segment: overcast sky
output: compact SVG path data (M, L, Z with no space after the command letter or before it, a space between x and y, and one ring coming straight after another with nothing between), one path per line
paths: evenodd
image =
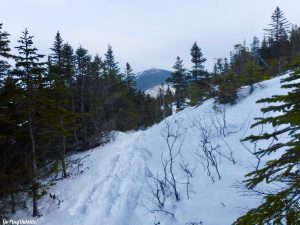
M272 13L277 5L283 10L288 20L294 24L300 24L300 0L0 0L1 4L0 22L4 23L4 29L11 34L12 46L16 46L16 41L26 26L30 33L35 36L34 42L40 53L48 54L56 32L59 30L64 40L68 42L75 48L81 45L89 50L91 54L103 55L109 43L111 44L122 69L127 61L132 65L135 72L151 68L171 69L178 55L183 59L186 67L190 67L190 59L189 50L195 40L208 60L206 67L210 70L216 57L227 57L234 44L241 43L245 40L248 45L255 34L261 39L264 33L262 29L267 27Z

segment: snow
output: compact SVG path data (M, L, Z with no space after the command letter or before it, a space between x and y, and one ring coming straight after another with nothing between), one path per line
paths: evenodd
M40 210L43 215L38 220L38 224L49 225L61 224L66 225L152 225L159 222L163 225L179 225L202 221L204 225L218 225L231 224L248 209L255 206L260 202L260 198L246 195L241 189L236 188L237 184L243 180L246 173L253 170L257 162L254 156L246 150L240 141L245 136L259 132L260 128L249 129L255 117L263 116L259 109L265 105L254 103L259 99L287 92L281 88L280 79L286 75L261 83L249 97L245 94L250 90L247 86L241 90L238 104L231 106L218 106L221 111L225 111L226 127L225 135L218 133L217 127L218 121L222 124L222 113L216 113L213 100L209 100L200 106L187 108L144 131L118 133L115 141L89 151L74 155L70 159L83 158L82 173L59 182L48 191L59 197L61 203L47 195L40 200ZM181 150L184 161L188 163L191 170L196 168L190 180L190 188L189 199L186 194L186 185L182 184L185 180L185 175L179 167L181 160L177 158L174 166L175 174L179 181L178 188L180 195L180 201L175 201L172 195L167 198L165 208L175 216L171 216L158 212L154 213L148 212L156 208L147 197L151 196L150 189L154 187L152 182L154 177L163 175L161 159L167 159L167 144L164 139L168 125L172 134L178 131L182 134L174 146L174 151ZM200 125L211 131L209 135L213 146L219 146L219 150L223 156L216 155L221 180L214 168L210 168L212 178L208 176L207 168L201 164L200 158L195 154L201 152L200 143L202 132L199 128ZM30 219L30 207L29 210L18 211L15 218ZM253 149L253 144L245 143L248 148ZM265 127L265 131L271 128Z
M144 74L146 71L148 75L149 74L153 74L158 73L162 71L162 69L150 68L152 69L148 69L148 70L135 73L135 77L137 78Z
M175 93L175 89L172 85L168 83L164 83L163 85L158 85L148 89L145 92L145 94L155 98L159 96L160 92L160 90L162 90L165 94L169 87L170 89L173 94Z

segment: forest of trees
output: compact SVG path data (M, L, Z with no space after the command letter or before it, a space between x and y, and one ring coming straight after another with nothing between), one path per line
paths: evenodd
M75 50L66 42L62 38L58 31L55 37L48 60L34 47L33 38L25 28L16 46L17 54L12 54L9 36L0 23L0 155L0 211L1 217L8 212L14 213L17 209L28 197L32 199L33 211L33 216L39 216L37 200L46 193L47 188L54 182L44 183L40 182L41 178L45 178L54 173L59 173L62 179L68 177L67 165L65 158L69 151L86 150L105 143L110 140L110 132L115 130L124 131L145 128L162 119L162 112L157 99L152 98L135 89L134 76L131 66L127 62L124 72L120 69L113 53L112 47L109 46L103 58L97 55L92 57L81 45Z
M103 57L90 55L87 49L80 46L75 50L61 36L59 32L55 35L50 55L47 57L39 53L34 46L34 37L25 29L18 41L18 45L14 47L17 53L11 49L10 36L0 22L0 219L14 212L30 199L32 203L32 216L40 216L38 200L47 193L47 189L57 180L69 177L66 156L75 151L83 151L104 144L110 140L112 131L123 131L143 129L160 121L170 114L172 106L176 105L178 111L189 105L198 105L207 99L214 98L217 104L235 104L238 99L238 91L244 86L249 86L249 94L253 93L258 82L269 79L291 69L298 70L284 81L299 80L300 50L300 28L289 23L278 6L271 16L271 21L262 42L255 36L249 47L244 43L235 45L229 59L217 58L212 72L208 72L204 66L206 59L196 41L190 50L192 69L186 69L180 57L176 58L172 75L167 81L176 89L174 94L169 89L160 93L157 98L150 97L135 89L135 80L133 70L128 62L121 70L110 45ZM283 111L284 115L276 117L261 118L254 125L270 123L275 127L289 124L289 126L271 134L267 133L261 136L251 136L245 139L252 141L274 138L286 132L293 138L289 141L275 144L258 152L262 157L284 147L288 149L282 158L272 161L263 168L248 174L247 187L252 189L265 180L271 177L273 181L285 183L285 189L265 196L265 202L256 209L252 209L244 216L238 219L236 224L281 224L276 222L286 220L286 224L300 224L299 201L300 197L299 164L300 123L299 118L299 83L283 85L284 88L296 88L286 95L261 100L260 102L281 102L282 105L263 108L263 112ZM53 179L45 179L56 173Z
M283 12L277 7L271 17L271 22L265 30L265 35L261 43L255 35L252 42L248 48L245 43L234 45L234 49L230 54L230 58L217 58L212 72L208 72L204 66L206 59L195 41L190 51L192 66L190 70L184 68L182 60L178 56L174 68L173 76L169 80L174 86L176 90L175 97L177 103L177 107L182 107L189 100L189 105L198 105L208 98L214 97L217 103L224 104L235 104L238 96L237 94L241 87L250 85L249 95L255 90L255 84L261 81L266 80L278 75L299 64L300 60L300 28L289 23L285 17Z

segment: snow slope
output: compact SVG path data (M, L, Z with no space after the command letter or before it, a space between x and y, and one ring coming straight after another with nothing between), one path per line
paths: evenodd
M146 90L145 93L147 95L149 95L154 98L158 97L160 93L160 89L161 90L165 93L166 93L169 87L170 89L173 94L175 93L175 89L171 84L165 83L162 85L158 85L153 87Z
M254 103L259 99L287 92L279 88L281 76L259 84L252 95L246 96L249 88L245 87L241 90L238 104L231 106L219 106L219 110L224 114L216 112L214 101L209 100L199 107L188 108L170 117L145 131L118 133L116 141L83 153L73 155L70 160L81 158L83 172L78 175L58 182L48 192L59 197L61 203L47 195L40 202L40 208L43 216L38 219L38 224L49 225L141 225L160 224L171 225L188 224L192 222L201 222L205 225L222 225L231 224L240 215L250 208L258 204L261 199L247 196L236 187L246 173L252 171L257 162L254 156L240 143L240 139L248 135L260 132L261 128L249 129L254 117L263 116L259 109L264 106ZM177 130L181 135L174 143L174 151L181 150L182 158L177 156L174 166L175 175L178 180L178 188L181 200L177 202L171 192L165 203L165 209L175 216L171 216L160 212L150 213L157 208L153 203L150 190L154 188L153 177L162 177L163 173L162 161L167 160L168 155L165 137L173 138ZM212 167L207 169L200 145L204 131L198 128L203 126L209 135L212 146L219 147L219 154L214 154L221 179L219 179L216 169ZM186 193L185 174L179 167L183 162L188 164L189 169L193 172L190 182L189 198ZM30 218L30 211L19 211L15 218ZM226 121L226 129L222 132L216 128L221 124L225 115ZM249 149L253 149L253 144L245 143ZM169 136L166 134L168 126L170 130ZM207 176L210 170L211 176ZM270 128L264 127L265 131ZM261 143L265 145L269 143Z

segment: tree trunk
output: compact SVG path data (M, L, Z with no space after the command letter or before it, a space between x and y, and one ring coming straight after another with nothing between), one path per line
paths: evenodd
M33 135L32 120L31 114L29 111L28 120L28 124L29 122L28 128L29 126L29 131L31 146L31 162L32 172L31 177L32 193L33 211L33 217L34 217L38 216L39 212L38 211L38 206L37 202L38 196L38 190L36 178L37 173L36 156L36 147L34 133Z
M86 131L85 123L84 106L84 81L85 79L83 75L82 76L81 93L80 99L81 103L80 102L81 106L81 119L82 124L81 129L82 127L83 144L85 145L87 144Z
M11 194L10 192L11 200L11 213L14 214L15 212L15 198L13 185L13 181L11 179L10 184L10 190Z
M15 204L14 187L14 179L15 179L13 175L12 168L9 167L9 172L8 170L9 178L9 187L11 202L11 213L14 214L15 212ZM12 151L11 147L12 148L10 139L9 138L7 142L8 148L8 153L6 157L6 159L9 159L9 156L13 155Z
M71 99L72 111L74 115L75 113L75 109L74 96L74 92L72 88L71 93ZM74 139L76 142L77 143L78 143L78 139L76 129L74 129L74 133L73 136L74 134Z
M63 177L66 178L67 178L67 174L65 160L66 144L66 139L64 135L62 135L62 143L61 156L61 160L63 173ZM63 119L64 118L60 117L60 123L61 129L64 129L63 124Z

